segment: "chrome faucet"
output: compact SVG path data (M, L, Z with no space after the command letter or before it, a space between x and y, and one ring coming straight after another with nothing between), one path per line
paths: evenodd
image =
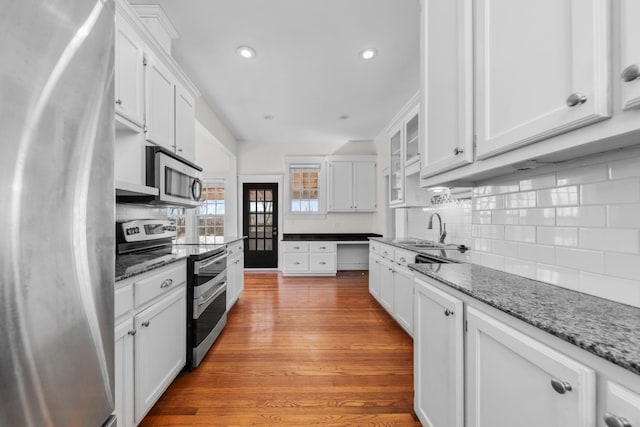
M437 212L433 212L430 217L429 220L427 229L433 229L433 217L436 216L439 220L439 244L443 244L447 233L446 232L446 224L442 222L442 218L441 217Z

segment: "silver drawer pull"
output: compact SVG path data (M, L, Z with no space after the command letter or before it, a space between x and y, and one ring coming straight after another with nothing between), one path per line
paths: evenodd
M320 262L320 265L326 265L326 262Z
M405 258L403 257L401 257L400 260L402 263L406 263L407 262Z
M144 327L148 327L150 325L150 321L146 321L141 324Z
M623 70L621 77L624 82L630 82L640 78L640 67L636 64L632 64Z
M121 99L117 99L115 102L115 104L120 105L122 105L122 101Z
M322 246L322 247L319 248L323 250L328 248L325 247L327 246Z
M564 394L567 392L572 390L571 386L568 382L564 382L554 378L551 379L551 384L553 388L556 392L560 394Z
M127 331L128 335L133 336L135 336L137 331L135 329L131 329L133 330L129 330L128 333Z
M448 309L445 309L444 313L446 317L453 315L454 313L454 312Z
M587 98L586 95L579 93L573 93L567 98L566 102L567 106L572 107L574 107L583 104L587 102Z
M384 256L388 256L388 252L386 251L384 251L383 254Z
M294 262L294 265L300 265L300 262Z
M456 156L464 153L464 149L461 149L457 147L455 149L454 147L453 153L455 156L456 154Z
M160 286L162 288L166 288L172 285L173 281L172 279L165 279Z
M628 420L622 417L619 417L609 412L607 412L604 416L604 420L607 427L632 427Z

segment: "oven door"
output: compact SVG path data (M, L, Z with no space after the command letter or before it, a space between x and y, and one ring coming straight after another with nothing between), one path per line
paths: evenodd
M182 162L163 153L159 152L156 156L157 167L156 178L159 182L159 197L161 201L178 204L182 206L192 207L196 207L200 204L200 200L202 193L202 183L198 176L199 174L197 170Z
M193 350L193 367L197 367L213 344L215 340L220 334L226 323L226 297L227 283L224 279L222 282L218 282L206 292L198 298L194 298L193 303Z

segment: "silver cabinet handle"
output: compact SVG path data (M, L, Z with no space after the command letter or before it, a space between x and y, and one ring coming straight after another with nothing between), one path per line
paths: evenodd
M141 324L144 327L148 327L150 325L150 321L146 321Z
M461 154L464 153L464 149L461 149L457 147L455 148L454 148L453 152L454 156L455 154L456 156Z
M295 247L292 248L294 249L300 249L300 247L299 246L295 246Z
M320 265L326 265L326 262L320 262Z
M300 262L294 262L294 265L300 265Z
M327 249L326 246L323 246L318 249L324 250Z
M622 417L619 417L609 412L607 412L604 416L604 420L607 427L632 427L628 420Z
M572 107L583 104L587 102L587 98L586 95L579 93L575 92L577 93L573 93L567 98L566 102L567 106Z
M162 288L166 288L172 285L173 281L172 279L165 279L160 286Z
M388 252L386 251L384 251L383 254L384 256L388 256Z
M621 77L624 82L630 82L639 78L640 78L640 68L637 64L633 64L625 68L621 74Z
M402 258L401 256L400 261L404 263L407 262L405 258L403 256Z
M567 392L572 390L571 386L568 382L564 382L554 378L552 378L551 381L552 388L558 393L560 394L564 394Z
M121 99L117 99L116 101L115 99L115 104L120 105L122 105L122 101Z
M448 309L445 309L444 313L446 317L453 315L454 313L454 312Z
M135 336L137 331L134 329L128 331L128 335L133 336Z

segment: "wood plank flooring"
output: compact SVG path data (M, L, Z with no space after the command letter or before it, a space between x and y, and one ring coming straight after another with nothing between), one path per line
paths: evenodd
M336 278L283 278L280 273L245 273L245 289L239 301L229 313L228 324L199 368L177 378L140 425L144 427L159 426L421 426L413 412L413 359L412 340L368 293L368 276L359 272L340 273Z

